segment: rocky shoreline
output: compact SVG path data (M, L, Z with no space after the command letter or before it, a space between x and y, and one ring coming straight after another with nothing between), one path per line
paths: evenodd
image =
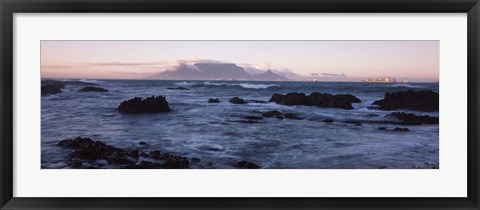
M131 151L124 150L104 143L99 141L95 141L89 138L77 137L73 139L64 139L57 143L57 146L71 149L74 150L70 152L67 157L67 163L68 167L76 169L104 169L108 168L125 169L189 169L191 165L202 161L196 157L190 158L159 151L160 150L149 150L148 148L129 150ZM241 160L231 166L240 169L257 169L261 168L259 165L245 160ZM146 145L146 142L139 142L139 145Z
M71 168L87 168L91 169L106 168L139 169L183 169L194 168L197 163L202 161L198 158L182 156L164 152L159 150L139 149L125 150L97 141L87 138L77 137L73 139L65 139L58 142L57 146L72 149L67 158L67 165ZM408 132L418 125L439 125L439 118L434 116L419 114L417 112L434 112L439 110L439 94L432 91L420 91L408 90L397 92L386 92L384 98L374 101L369 108L388 111L392 112L369 119L351 119L341 120L325 118L316 121L320 123L329 124L341 123L351 126L365 126L365 124L375 124L372 129L381 132ZM211 98L202 103L209 103L212 108L221 103L232 103L231 107L245 106L251 103L275 103L286 107L303 106L349 110L354 110L353 104L363 102L352 94L335 94L313 92L309 94L296 92L284 93L274 93L268 101L245 99L238 96L221 102L219 98ZM162 113L175 111L175 107L171 107L165 96L158 95L145 98L135 97L121 102L117 108L118 112L127 114L148 113ZM236 119L227 122L250 124L273 122L277 120L310 120L308 114L289 111L281 109L268 109L245 114ZM41 83L41 95L45 96L57 94L61 94L69 82L46 80ZM230 167L242 169L254 169L263 167L247 160L239 160ZM82 92L108 92L109 90L90 84L81 84L87 85L77 91ZM165 88L172 90L190 90L190 89L178 86ZM434 168L439 166L434 164L427 166ZM139 142L139 145L145 145L145 142Z

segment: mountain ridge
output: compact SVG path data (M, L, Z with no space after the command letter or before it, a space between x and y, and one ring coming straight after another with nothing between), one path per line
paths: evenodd
M255 74L251 71L245 71L244 67L239 66L234 63L211 63L199 62L192 65L184 64L180 64L173 69L167 70L154 75L149 78L154 79L168 79L191 80L250 80L273 81L290 81L291 79L283 77L275 73L270 69L261 73ZM260 72L263 70L259 70L255 72Z

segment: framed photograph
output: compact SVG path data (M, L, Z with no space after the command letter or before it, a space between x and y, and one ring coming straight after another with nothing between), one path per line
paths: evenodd
M454 1L321 1L173 1L1 1L1 49L1 128L0 209L213 209L371 209L479 209L478 156L479 8L478 0Z

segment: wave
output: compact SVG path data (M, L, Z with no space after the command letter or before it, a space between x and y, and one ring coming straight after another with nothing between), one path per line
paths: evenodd
M102 81L91 79L80 79L78 80L79 82L90 83L98 84L102 83Z
M241 83L231 83L213 82L209 82L207 81L202 83L196 82L190 82L182 81L184 82L181 82L173 83L178 86L196 86L200 87L205 86L238 86L242 88L249 89L266 89L272 87L280 87L280 85L274 84L261 84Z
M225 83L207 82L202 83L205 85L220 86L239 86L246 89L266 89L270 87L278 87L281 85L271 84L260 84L242 83L237 84Z
M388 85L391 87L401 87L416 88L424 88L423 86L419 85L410 84L402 83L396 83Z
M184 81L183 82L179 82L175 83L174 84L178 86L191 86L196 84L198 83L191 83Z

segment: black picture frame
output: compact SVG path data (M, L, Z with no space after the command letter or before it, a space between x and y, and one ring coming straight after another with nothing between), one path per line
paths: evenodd
M480 150L478 142L479 132L479 67L479 35L480 5L478 0L407 0L403 1L395 0L281 0L233 0L227 1L215 0L73 0L1 0L1 54L0 58L1 68L0 103L1 133L0 156L1 160L0 171L0 209L67 209L71 208L80 209L374 209L479 209L479 156ZM282 12L297 13L406 13L467 13L468 25L468 159L468 196L464 198L309 198L39 198L13 197L13 125L13 111L15 107L13 103L13 19L14 13L157 13L200 13L205 12L220 13L278 13Z

